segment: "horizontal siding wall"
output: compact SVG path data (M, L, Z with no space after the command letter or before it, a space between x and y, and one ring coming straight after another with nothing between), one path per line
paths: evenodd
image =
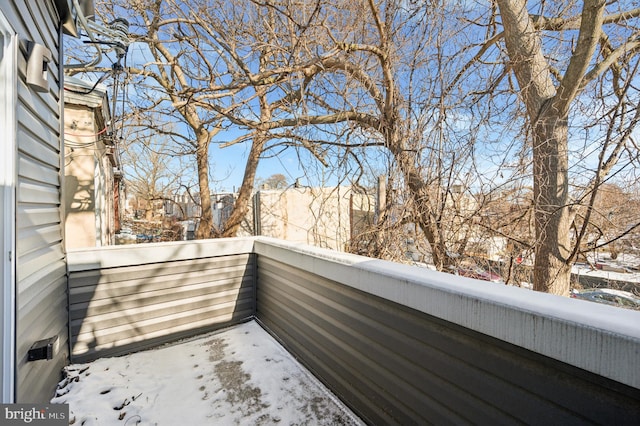
M1 2L0 8L17 33L21 43L34 42L46 47L52 52L52 61L48 63L46 76L49 83L49 91L38 93L26 84L26 55L22 48L18 56L17 101L15 108L17 147L16 228L17 327L16 338L17 387L16 402L45 402L50 399L61 376L60 371L68 359L66 268L62 238L60 180L62 164L61 117L60 45L61 39L59 18L53 0L17 0ZM53 360L28 362L28 350L35 341L58 336L60 348Z
M351 285L322 275L362 276L375 286L376 278L356 263L350 264L343 259L323 259L312 249L284 249L265 243L257 243L258 261L257 319L359 415L370 424L506 424L521 422L539 424L636 424L640 416L640 390L428 314L358 289ZM398 279L396 285L400 289L405 283ZM379 283L389 279L379 275ZM474 308L481 312L480 302Z
M87 251L70 251L69 256L70 265L69 280L71 354L73 362L81 362L105 356L117 355L145 348L243 321L253 316L255 312L255 255L239 249L237 254L226 252L214 243L198 246L204 249L198 253L184 244L161 243L107 248ZM93 259L87 253L100 254ZM124 263L118 264L117 259L122 259Z

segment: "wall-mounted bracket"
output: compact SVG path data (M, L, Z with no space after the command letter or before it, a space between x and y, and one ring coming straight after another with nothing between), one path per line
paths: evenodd
M48 64L52 59L51 51L46 47L40 44L33 42L27 42L27 59L26 82L33 90L40 92L46 92L49 90L48 73Z

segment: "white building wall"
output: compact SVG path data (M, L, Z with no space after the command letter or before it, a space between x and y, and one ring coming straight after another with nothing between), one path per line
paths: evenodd
M339 187L307 188L288 188L284 190L265 190L258 193L257 199L259 204L258 209L259 223L257 232L261 235L284 239L290 241L303 243L325 248L343 251L350 237L350 199L352 191L350 187Z

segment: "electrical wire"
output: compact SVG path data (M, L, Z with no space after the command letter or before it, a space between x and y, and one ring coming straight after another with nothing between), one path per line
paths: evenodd
M76 148L87 148L94 149L99 140L95 140L90 142L86 142L80 143L66 139L65 140L65 147Z
M125 113L125 109L126 101L128 101L128 92L129 84L127 84L127 78L128 74L125 74L125 78L123 84L122 110L122 116L124 117ZM127 67L127 61L128 57L125 53L124 62L124 67L125 73L128 68ZM121 126L121 133L120 137L122 138L123 130L123 126Z
M100 135L104 133L108 130L108 126L104 126L106 127L96 133L82 134L78 134L65 131L64 134L69 136L80 137L91 137L91 136L95 137Z
M77 11L77 17L81 24L85 29L90 40L97 41L91 30L88 21L82 12L83 9L79 6L78 0L73 0L74 11ZM65 69L88 68L97 65L101 60L102 56L102 52L100 48L96 45L96 49L97 55L92 61L80 64L68 64L64 66Z
M111 114L112 120L113 138L116 157L119 159L120 155L119 156L118 142L123 138L124 126L124 120L126 101L128 96L127 69L128 49L126 49L124 55L120 57L118 63L113 65L113 75L114 79L112 112ZM122 103L120 120L118 120L117 108L118 94L121 91L121 99ZM120 61L124 58L124 65L120 65ZM121 82L120 75L122 74L124 75ZM119 126L117 126L117 121L120 121Z
M87 91L82 91L64 87L64 90L73 93L82 95L86 95L90 94L96 90L97 86L109 76L109 75L113 72L109 71L103 74L95 83L91 89Z

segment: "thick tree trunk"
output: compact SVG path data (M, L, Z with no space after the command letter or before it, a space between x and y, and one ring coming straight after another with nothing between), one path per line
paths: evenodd
M235 237L242 223L248 212L249 201L252 193L257 169L262 151L266 142L266 137L259 136L254 139L246 162L243 180L232 213L225 224L221 237Z
M570 286L570 271L569 256L571 251L569 233L570 222L568 200L568 135L567 120L571 103L580 90L584 75L592 59L601 31L605 2L601 0L585 0L581 15L580 30L576 45L564 75L557 87L553 83L548 62L544 55L539 31L535 27L528 11L526 0L497 0L501 15L505 41L511 64L519 84L532 128L533 142L535 226L536 230L534 276L534 289L561 295L568 295Z
M570 274L571 270L568 260L571 250L569 232L570 225L568 199L568 152L567 118L559 118L553 113L540 117L534 129L533 153L535 221L536 234L534 276L534 290L568 296L570 287Z
M261 155L269 137L267 133L263 130L257 130L254 135L250 151L245 166L243 179L233 211L226 223L222 235L224 237L235 237L242 223L248 212L249 200L252 194L257 170ZM260 119L262 123L267 123L271 120L272 114L271 107L267 99L265 90L261 90L259 95L260 111ZM267 56L263 55L262 60Z
M197 141L196 160L200 195L201 209L201 215L199 224L195 235L197 239L204 239L211 238L213 227L213 218L211 200L211 195L209 185L209 159L208 157L210 136L206 130L202 129L197 133Z

